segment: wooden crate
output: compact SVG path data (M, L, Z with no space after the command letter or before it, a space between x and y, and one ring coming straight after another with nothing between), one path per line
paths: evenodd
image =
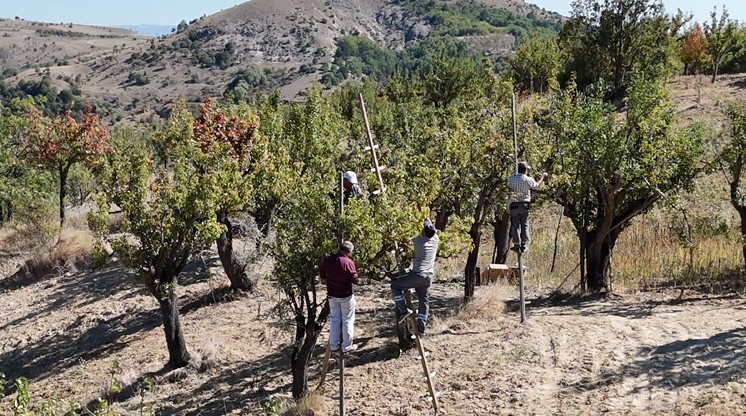
M510 267L504 264L490 264L481 268L481 274L476 285L485 285L493 283L498 283L502 281L510 285L518 285L519 275L518 267Z

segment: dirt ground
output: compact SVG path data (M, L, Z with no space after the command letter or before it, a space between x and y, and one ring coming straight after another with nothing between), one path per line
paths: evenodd
M516 287L498 286L478 287L475 302L461 307L462 285L445 279L434 284L430 325L424 341L444 413L454 415L577 415L582 414L643 415L746 414L746 394L744 362L746 309L742 298L729 295L715 296L674 290L616 295L610 299L588 298L582 301L550 302L539 296L547 292L533 290L529 279L527 324L518 323ZM225 297L226 281L213 257L192 265L179 286L182 325L196 368L171 373L163 368L168 356L156 301L139 288L133 277L119 266L96 272L49 276L40 280L0 281L0 370L10 379L25 375L30 381L31 404L38 405L74 400L94 408L100 396L112 400L122 414L137 414L150 403L161 415L265 415L272 400L288 399L291 380L289 365L293 329L277 307L282 297L265 278L256 293L236 298ZM356 339L361 349L347 357L345 406L349 415L433 415L422 371L414 350L400 354L392 328L392 307L386 283L372 283L358 288ZM333 357L325 388L325 415L337 414L338 363ZM312 361L310 384L316 388L324 349L320 344ZM155 391L141 394L138 384L145 377L155 378ZM105 393L113 379L122 387L116 396ZM0 413L7 414L12 394L0 403ZM109 371L116 362L122 370ZM328 338L325 330L319 344Z

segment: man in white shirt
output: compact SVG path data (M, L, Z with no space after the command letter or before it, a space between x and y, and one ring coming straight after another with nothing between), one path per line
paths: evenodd
M513 241L513 247L510 249L516 252L525 252L530 238L529 217L529 213L531 202L531 191L539 188L548 174L545 172L539 180L535 181L528 173L530 167L527 162L519 162L517 168L518 172L510 176L507 181L507 185L513 194L509 208L511 219L510 235Z

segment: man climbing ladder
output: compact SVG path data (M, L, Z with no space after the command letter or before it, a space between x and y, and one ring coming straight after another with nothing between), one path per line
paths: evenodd
M401 315L401 322L414 312L406 306L403 290L414 288L418 298L417 328L420 334L424 334L429 310L429 294L434 272L434 265L439 244L439 238L435 227L429 220L425 220L421 234L412 240L414 251L413 266L410 272L393 280L391 286L393 299Z
M510 232L513 243L511 250L522 253L526 251L530 237L529 214L531 203L531 191L539 188L548 174L545 172L538 181L527 174L531 167L524 161L517 163L517 172L509 177L507 181L507 185L513 194L509 207L509 211L511 218L511 223Z

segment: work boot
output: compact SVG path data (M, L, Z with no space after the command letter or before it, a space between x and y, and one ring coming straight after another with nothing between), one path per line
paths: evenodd
M404 312L400 311L400 317L398 322L399 324L403 323L406 319L414 313L414 311L408 308Z
M424 321L420 319L417 319L417 329L420 335L424 335L425 333L426 326Z
M515 245L511 247L510 250L516 252L516 253L520 251L520 247L519 245Z

